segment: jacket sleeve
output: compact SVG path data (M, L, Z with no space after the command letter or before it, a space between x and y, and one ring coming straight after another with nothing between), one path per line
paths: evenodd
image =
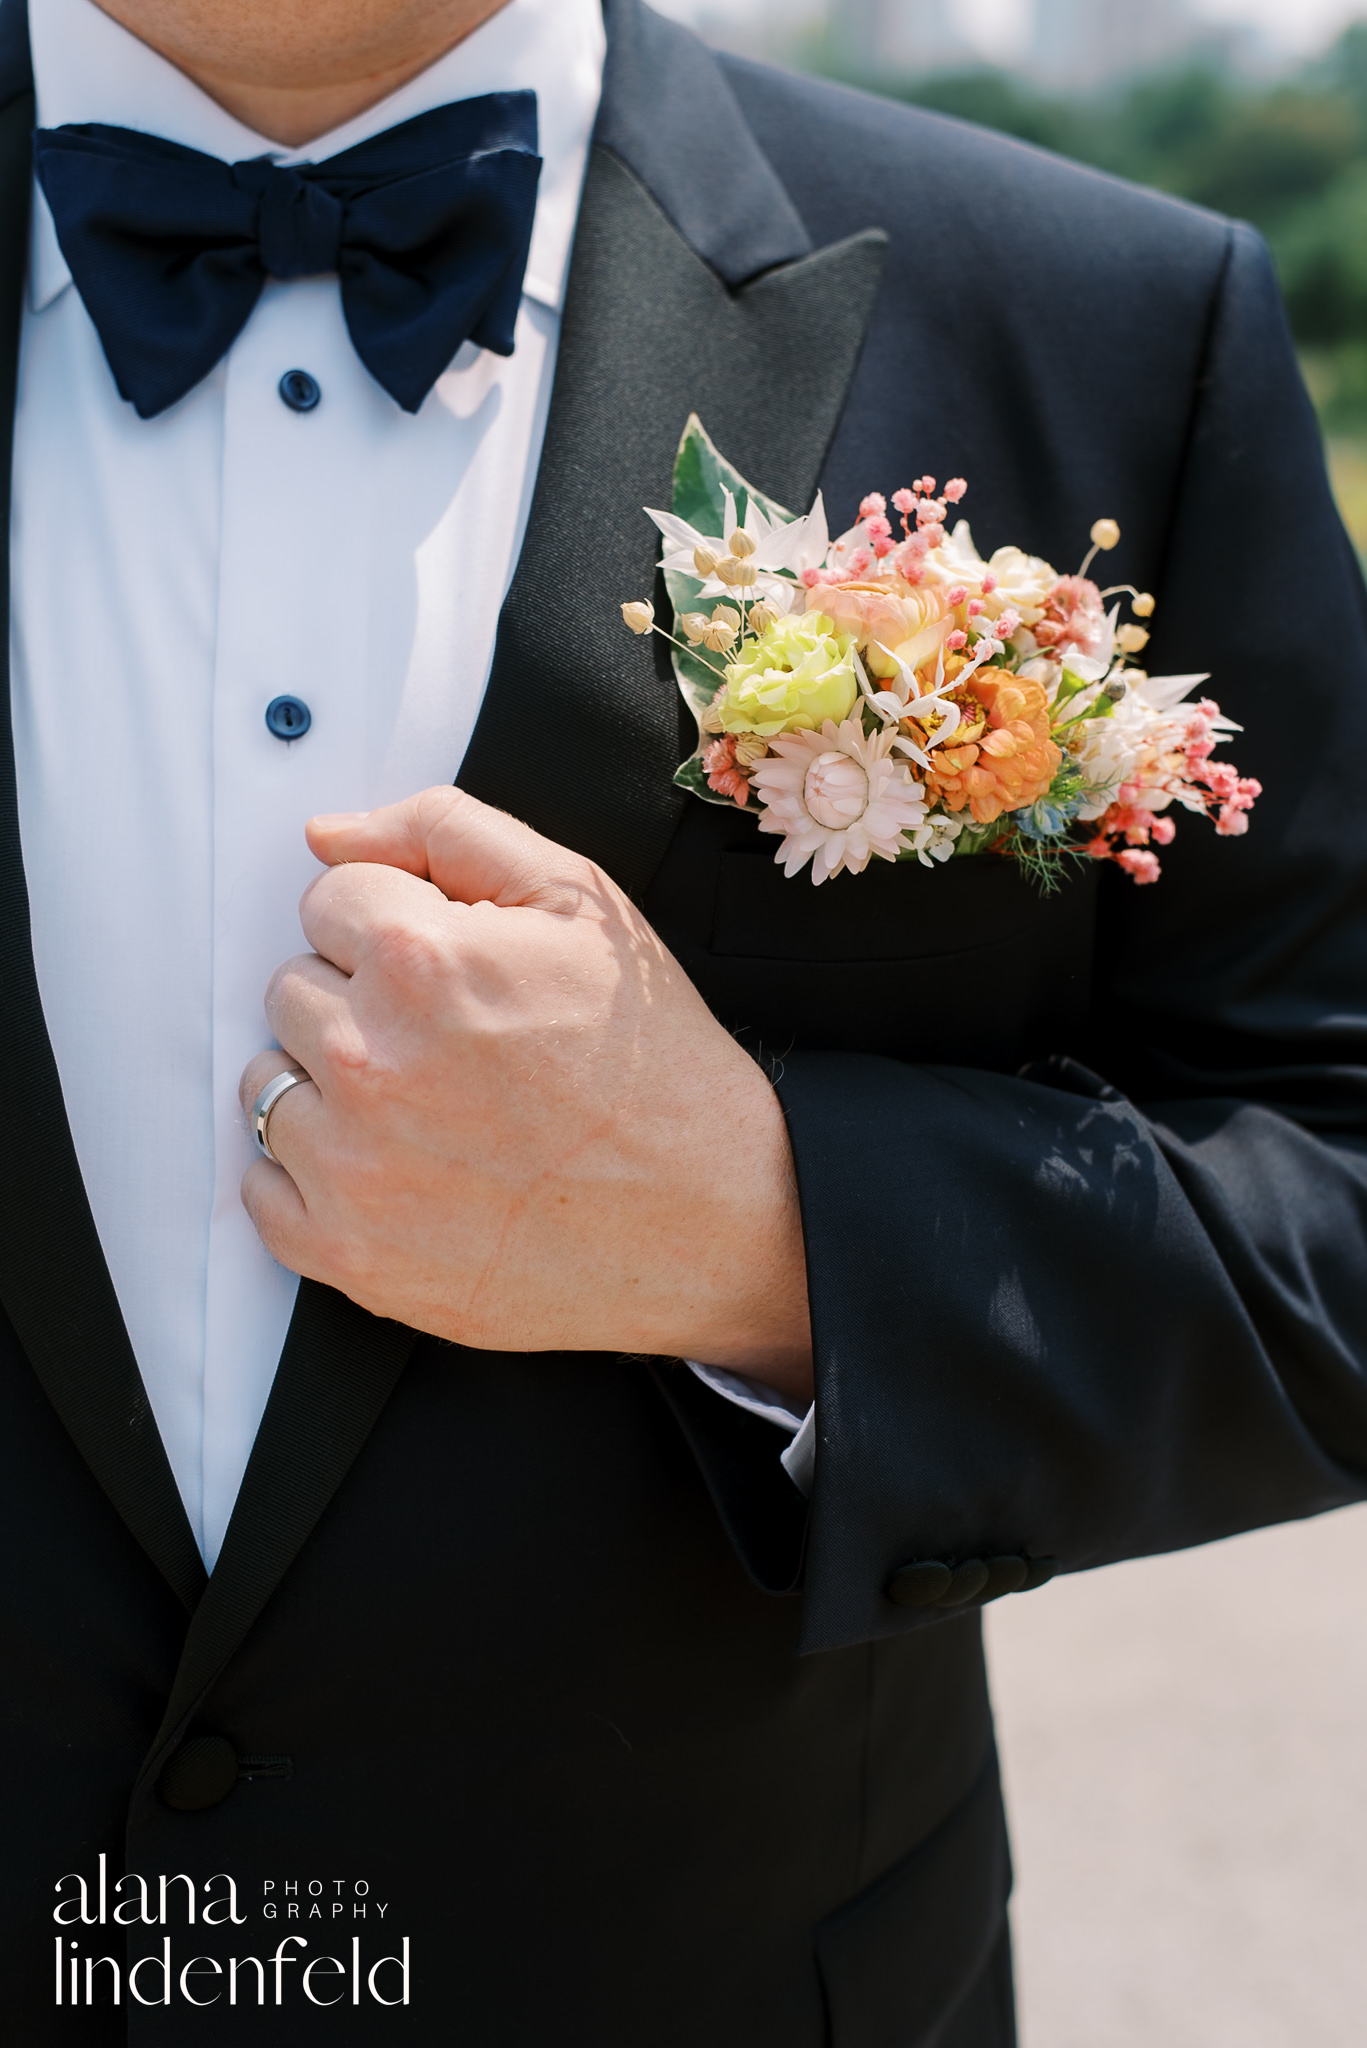
M840 1053L796 1053L780 1078L801 1191L818 1367L816 1478L806 1557L804 1647L819 1649L895 1633L1062 1572L1190 1545L1367 1497L1367 606L1359 567L1339 521L1265 248L1251 230L1235 228L1193 410L1150 653L1155 673L1212 672L1211 692L1245 729L1226 751L1265 786L1246 839L1226 840L1189 818L1151 887L1104 875L1089 1037L1017 1076Z

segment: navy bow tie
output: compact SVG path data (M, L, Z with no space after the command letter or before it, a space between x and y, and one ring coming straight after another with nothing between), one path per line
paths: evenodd
M247 322L268 276L283 279L337 272L348 330L361 362L406 411L415 412L466 339L503 356L511 355L540 174L535 93L503 92L440 107L314 166L281 167L264 158L232 164L158 138L100 124L37 131L34 160L67 264L100 337L119 391L146 419L181 399L221 361Z

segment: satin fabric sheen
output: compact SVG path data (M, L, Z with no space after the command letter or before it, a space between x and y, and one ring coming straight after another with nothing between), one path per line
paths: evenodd
M280 165L264 156L231 165L157 137L94 122L42 130L35 137L35 169L83 303L94 320L121 395L148 419L181 400L226 355L250 317L268 276L283 280L337 273L346 326L362 363L405 411L416 413L463 343L511 356L540 172L535 94L509 92L439 106L312 165Z

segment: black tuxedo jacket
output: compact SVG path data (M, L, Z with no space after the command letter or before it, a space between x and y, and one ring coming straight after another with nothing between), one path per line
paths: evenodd
M799 1170L819 1366L817 1473L810 1514L777 1465L778 1438L663 1361L471 1354L417 1336L306 1283L219 1565L207 1585L145 1398L83 1194L34 979L8 737L0 764L0 1043L12 1098L10 1169L0 1185L0 1602L6 1730L0 2014L23 2043L470 2042L473 2048L1006 2048L1012 2028L1004 1914L1008 1875L976 1606L1013 1586L1328 1508L1367 1495L1367 644L1361 579L1336 517L1265 253L1251 232L958 125L712 55L629 0L608 0L609 74L576 247L538 497L463 784L598 860L637 897L723 1021L775 1065ZM1159 594L1154 667L1210 671L1265 795L1241 843L1187 826L1151 890L1090 869L1044 900L1004 861L884 866L820 889L783 880L749 818L682 798L670 774L690 742L666 667L619 628L616 600L649 586L655 542L641 505L665 502L675 442L691 409L749 475L798 509L821 483L835 516L921 473L968 475L976 534L1074 561L1098 513L1125 528L1115 571ZM29 205L31 100L23 10L0 10L0 409L10 419ZM56 2004L55 1956L270 1956L296 1933L281 2006L206 1969L169 2005ZM54 1885L106 1872L236 1878L242 1924L161 1923L53 1927ZM395 1954L409 1937L411 2005L307 2004L299 1980L309 1957ZM516 743L529 712L555 737L543 768Z

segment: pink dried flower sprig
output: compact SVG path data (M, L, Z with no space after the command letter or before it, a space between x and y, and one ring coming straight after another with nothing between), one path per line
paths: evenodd
M1212 819L1218 836L1241 837L1248 831L1248 815L1263 789L1258 779L1240 776L1233 764L1210 759L1220 740L1217 725L1222 716L1215 701L1204 698L1192 711L1181 734L1179 746L1162 759L1162 780L1149 780L1152 769L1120 786L1115 799L1097 823L1096 836L1083 850L1093 858L1112 860L1142 885L1158 881L1162 867L1149 845L1171 845L1176 833L1175 820L1158 812L1154 805L1175 803Z

